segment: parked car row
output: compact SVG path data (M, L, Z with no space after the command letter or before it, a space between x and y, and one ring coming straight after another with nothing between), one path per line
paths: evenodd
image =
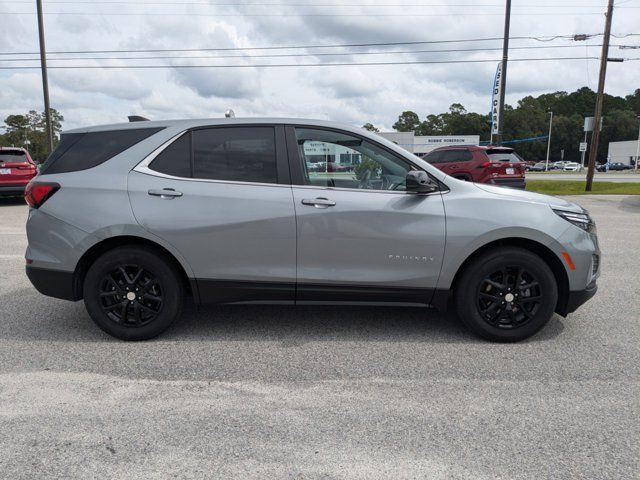
M603 163L596 166L596 170L599 172L612 171L619 171L630 170L634 168L633 166L619 162L615 162L609 164Z

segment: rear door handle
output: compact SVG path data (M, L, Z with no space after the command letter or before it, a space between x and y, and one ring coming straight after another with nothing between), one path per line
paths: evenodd
M164 189L154 189L148 190L148 194L152 196L156 196L160 197L164 199L172 199L178 197L182 197L183 193L171 188L166 188Z
M318 197L314 199L303 199L301 204L313 206L317 208L325 208L335 206L336 202L323 197Z

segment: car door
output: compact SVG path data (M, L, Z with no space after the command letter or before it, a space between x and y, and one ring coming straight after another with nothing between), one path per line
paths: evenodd
M345 301L429 303L438 278L444 252L445 232L444 208L441 193L421 195L405 192L405 173L416 168L410 161L365 138L344 131L291 125L287 130L287 142L291 168L297 227L297 302Z
M143 227L172 245L186 258L196 276L201 302L272 301L294 302L295 290L296 235L295 216L282 126L264 125L235 125L197 129L185 133L156 151L130 173L128 182L131 204L136 218Z

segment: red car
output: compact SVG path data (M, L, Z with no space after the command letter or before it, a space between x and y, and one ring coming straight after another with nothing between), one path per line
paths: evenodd
M438 148L423 156L424 159L452 177L477 183L485 183L521 189L525 189L525 162L512 148L489 146L447 146Z
M26 150L22 148L12 147L0 147L0 196L20 196L24 194L24 189L31 179L37 175L37 168L35 163L31 158Z

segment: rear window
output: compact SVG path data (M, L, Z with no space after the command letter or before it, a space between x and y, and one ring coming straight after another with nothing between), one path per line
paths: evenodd
M493 150L489 149L486 153L490 160L495 162L500 161L500 162L519 163L524 162L523 158L513 151L505 150Z
M44 163L40 172L49 174L70 172L88 169L101 164L164 128L148 128L104 131L98 132L63 134L59 145Z
M4 151L0 150L0 162L9 162L24 163L28 163L27 157L23 151L17 150L6 150Z

